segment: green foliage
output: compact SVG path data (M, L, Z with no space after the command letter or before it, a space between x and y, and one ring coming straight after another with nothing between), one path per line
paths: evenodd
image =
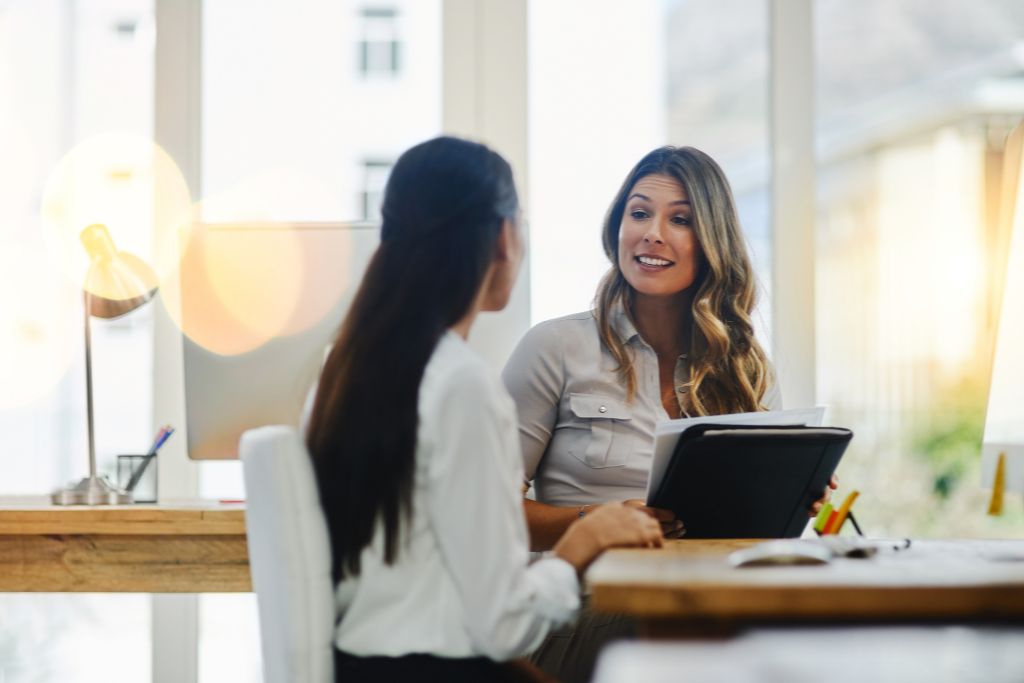
M933 474L933 489L938 498L947 499L961 482L970 465L980 458L988 387L975 379L965 378L952 385L938 397L929 413L928 426L920 431L913 440L913 450L931 467Z

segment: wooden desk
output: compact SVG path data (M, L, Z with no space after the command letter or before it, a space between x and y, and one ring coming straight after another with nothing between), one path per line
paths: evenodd
M245 529L244 505L186 502L179 504L85 507L53 506L38 499L0 499L0 592L152 592L156 593L251 592Z
M592 591L592 607L599 611L636 615L648 635L683 635L710 630L734 630L739 626L758 623L847 622L851 623L1024 621L1024 541L967 540L915 541L909 550L883 553L871 559L837 559L826 565L814 566L734 569L727 563L727 553L757 540L672 541L662 550L615 550L604 554L587 573Z

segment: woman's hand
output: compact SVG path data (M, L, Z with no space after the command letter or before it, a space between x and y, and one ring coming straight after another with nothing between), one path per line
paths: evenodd
M685 533L684 523L675 516L672 510L648 507L643 500L637 499L632 499L623 501L623 505L637 509L647 514L659 522L664 538L675 539L682 537Z
M580 575L605 550L612 547L659 547L664 543L660 524L655 518L636 508L622 503L610 503L596 507L581 519L570 526L553 548L554 554L572 564Z
M815 517L826 503L831 499L832 491L838 488L838 477L834 474L833 474L829 483L826 487L821 498L812 504L809 513L809 517Z

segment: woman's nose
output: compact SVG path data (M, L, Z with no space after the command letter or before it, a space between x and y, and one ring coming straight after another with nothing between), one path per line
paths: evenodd
M650 226L644 237L644 241L654 243L663 243L663 239L661 227L662 227L659 222L655 221Z

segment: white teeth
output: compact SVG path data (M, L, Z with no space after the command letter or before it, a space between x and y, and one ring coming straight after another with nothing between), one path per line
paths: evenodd
M638 259L642 264L653 266L666 266L671 264L673 262L666 260L660 259L644 256L639 256Z

